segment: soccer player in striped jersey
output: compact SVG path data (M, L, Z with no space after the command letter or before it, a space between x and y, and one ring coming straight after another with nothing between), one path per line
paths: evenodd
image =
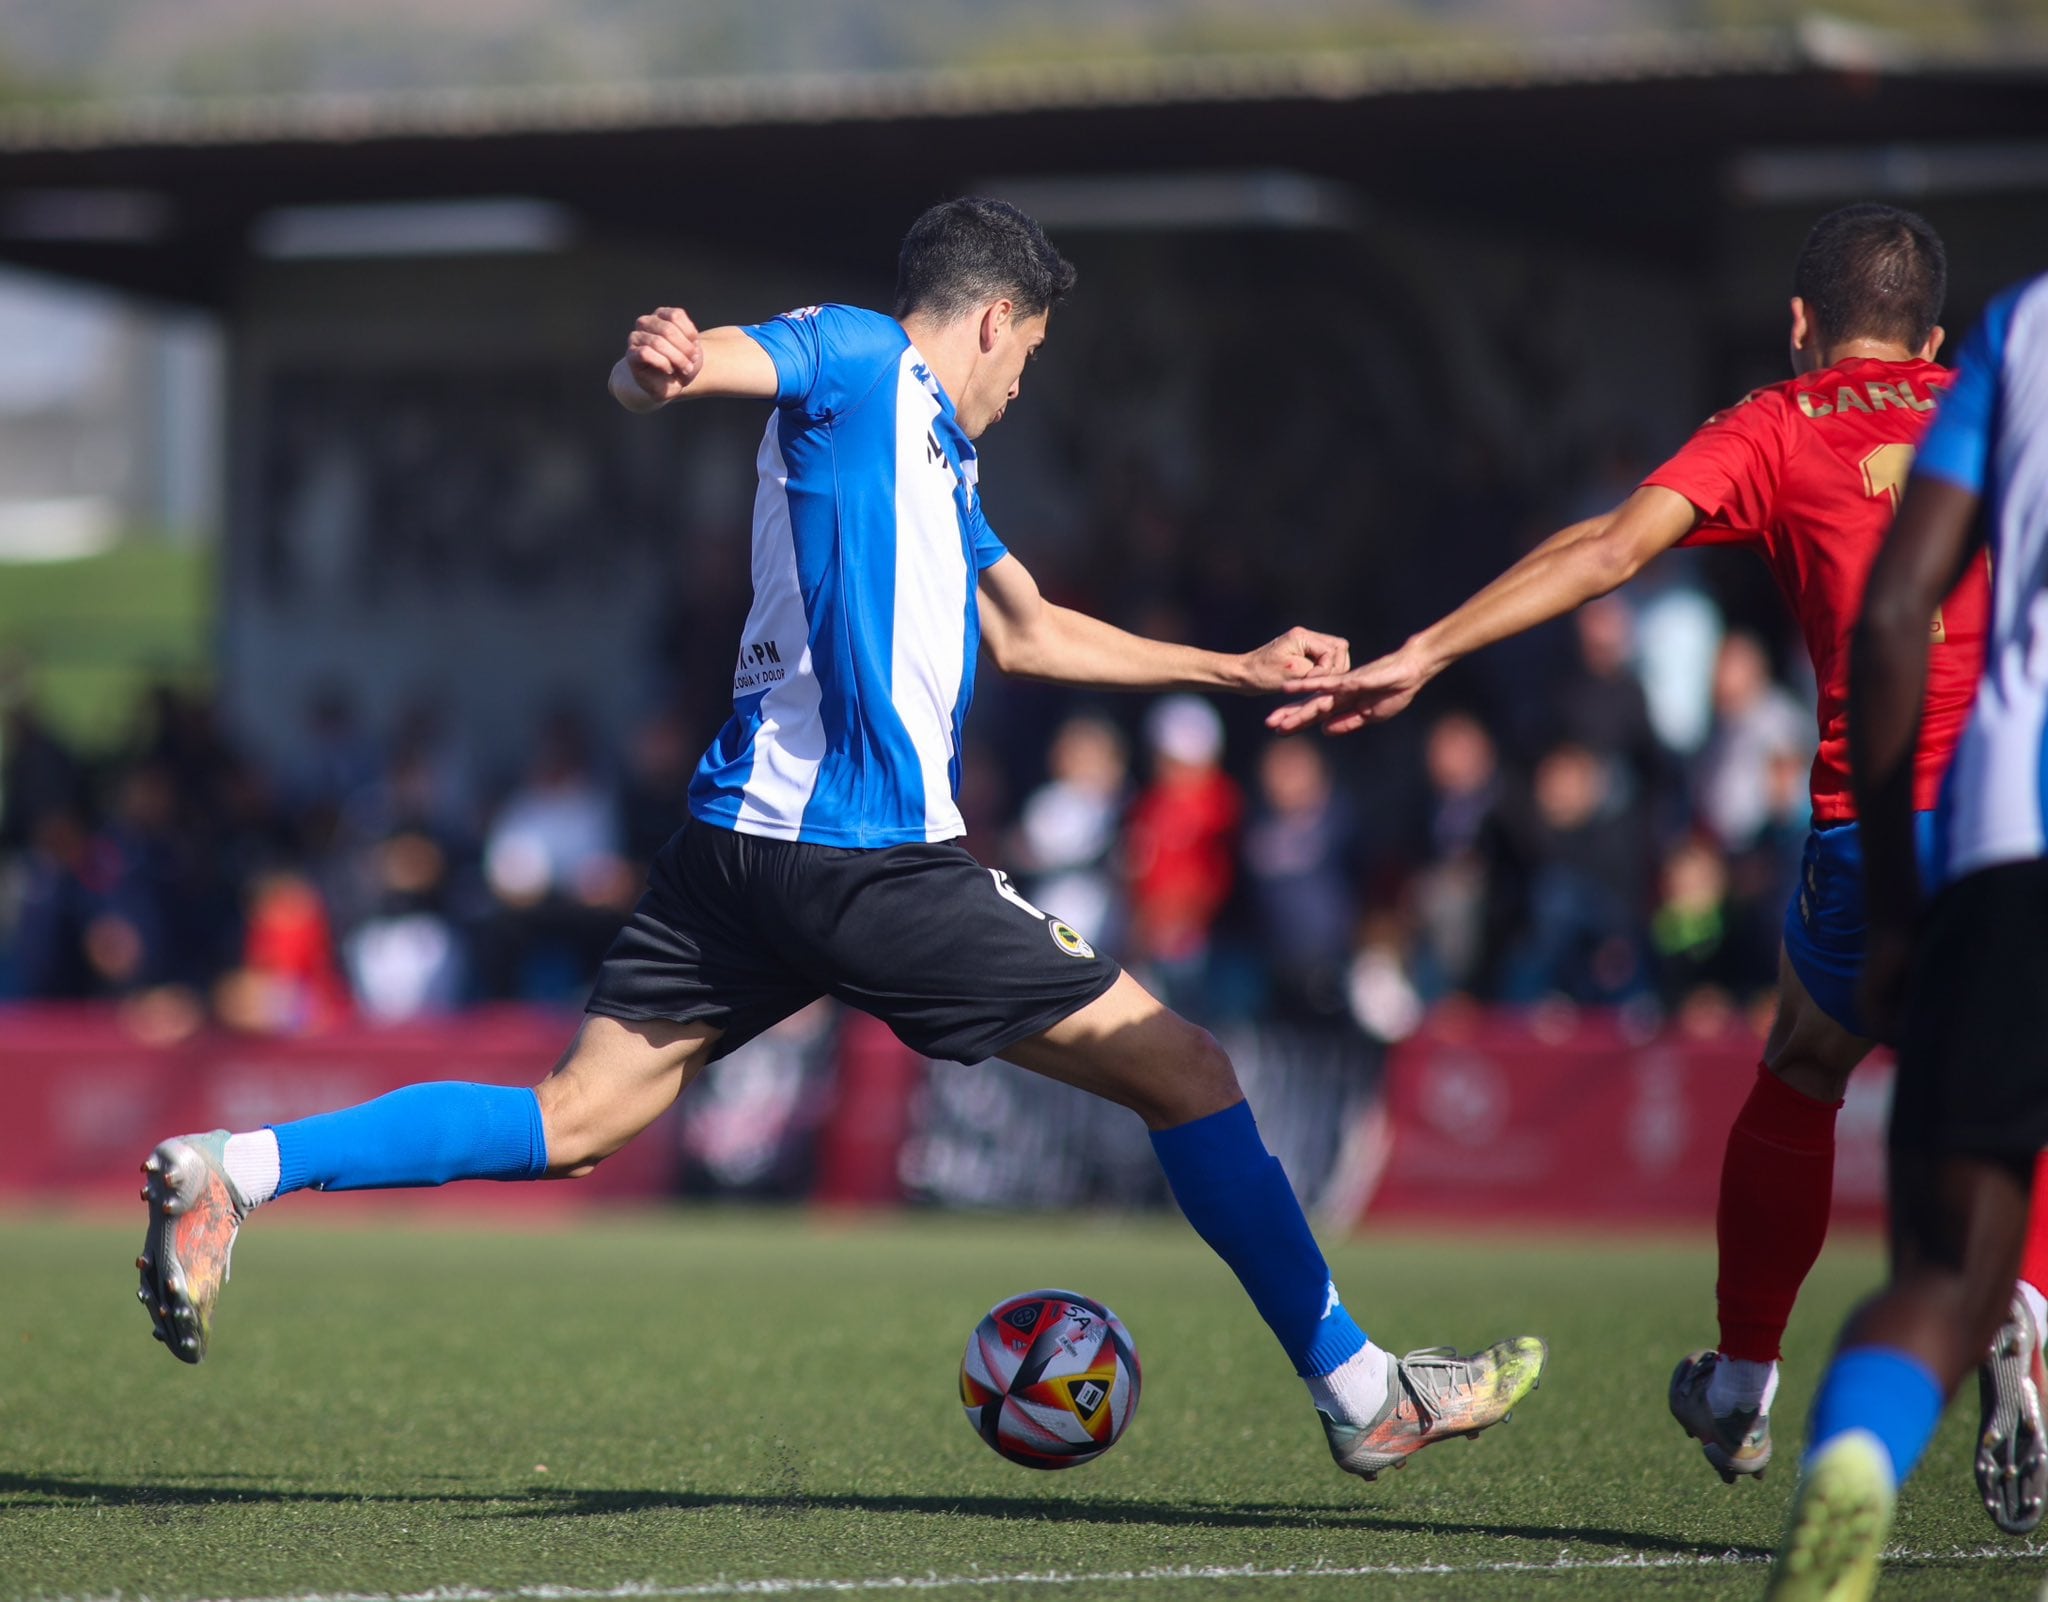
M2002 1323L2024 1234L2037 1153L2048 1146L2048 623L2048 275L1998 296L1966 345L1953 389L1916 462L1895 527L1872 572L1853 652L1851 724L1855 783L1863 824L1871 938L1864 999L1880 1023L1899 1016L1899 1080L1890 1124L1891 1279L1886 1289L1851 1315L1817 1397L1800 1489L1768 1595L1776 1602L1855 1602L1872 1594L1897 1492L1926 1447L1944 1406ZM1914 755L1929 668L1928 611L1966 570L1980 568L1987 540L1994 583L1987 660L1936 816L1932 904L1922 922L1913 835ZM2024 1495L2026 1471L2009 1453L2008 1428L2040 1434L2039 1416L1991 1420L1979 1449L1979 1473L1988 1497Z
M647 891L604 962L579 1035L538 1091L456 1083L418 1085L351 1109L252 1132L184 1137L163 1143L147 1163L150 1212L139 1294L174 1355L200 1361L235 1231L250 1208L295 1188L356 1189L582 1174L645 1128L705 1065L824 994L876 1014L922 1055L973 1063L995 1055L1119 1102L1142 1116L1181 1209L1237 1276L1304 1381L1338 1465L1369 1480L1430 1443L1498 1423L1541 1377L1543 1343L1522 1337L1462 1358L1440 1347L1397 1358L1370 1341L1342 1303L1285 1174L1264 1146L1229 1061L1209 1034L1171 1013L1068 924L1037 909L960 846L960 743L981 647L1005 673L1104 688L1269 692L1349 665L1344 640L1298 628L1240 656L1143 639L1047 601L983 516L975 441L1003 415L1075 274L1028 216L1001 202L962 198L918 218L902 247L893 315L839 305L807 307L763 323L701 330L677 307L640 317L609 380L614 399L633 412L718 395L767 404L753 525L753 603L736 652L732 715L696 769L685 826L655 858Z
M1678 544L1743 544L1763 554L1799 622L1818 682L1819 749L1812 771L1813 830L1784 923L1777 1013L1754 1084L1727 1140L1717 1208L1719 1345L1682 1359L1670 1383L1669 1407L1725 1481L1762 1473L1771 1457L1770 1418L1783 1334L1799 1288L1823 1246L1831 1203L1835 1121L1849 1075L1872 1048L1874 1028L1859 1015L1855 993L1864 947L1859 828L1849 779L1847 725L1848 646L1863 586L1949 372L1935 363L1946 272L1942 242L1921 217L1886 206L1853 205L1819 219L1795 263L1790 335L1793 376L1708 419L1684 447L1615 510L1560 531L1453 612L1387 656L1315 687L1318 694L1272 714L1273 727L1343 733L1398 714L1434 676L1470 652L1538 625L1622 584L1660 552ZM1923 842L1932 836L1932 804L1969 707L1981 663L1988 588L1981 561L1930 607L1932 654L1911 779Z

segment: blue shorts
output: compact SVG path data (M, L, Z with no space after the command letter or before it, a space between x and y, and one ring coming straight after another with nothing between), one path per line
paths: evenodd
M1831 1018L1854 1035L1867 1035L1856 1002L1866 941L1865 901L1860 826L1852 821L1816 830L1807 837L1799 879L1785 913L1783 939L1790 964L1817 1004ZM1935 814L1929 810L1915 816L1916 851L1923 887L1930 882Z

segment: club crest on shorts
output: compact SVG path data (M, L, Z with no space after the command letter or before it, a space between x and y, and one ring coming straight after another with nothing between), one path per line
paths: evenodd
M1085 938L1070 925L1057 918L1047 918L1048 927L1054 942L1062 951L1076 958L1091 959L1096 956L1095 950Z

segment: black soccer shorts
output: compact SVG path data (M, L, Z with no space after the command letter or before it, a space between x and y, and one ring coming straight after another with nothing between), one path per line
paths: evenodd
M1939 894L1923 927L1900 1036L1890 1142L1894 1152L1998 1158L2031 1172L2035 1153L2048 1146L2048 862L2029 861L1986 868L1962 877Z
M1069 926L1032 906L957 843L914 843L866 851L751 836L692 819L656 855L646 891L605 957L586 1011L628 1020L704 1021L724 1031L712 1054L721 1057L824 994L880 1017L910 1047L928 1057L976 1063L1048 1028L1108 991L1121 971Z

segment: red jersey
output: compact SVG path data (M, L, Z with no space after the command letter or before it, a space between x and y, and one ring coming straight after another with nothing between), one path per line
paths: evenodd
M1682 544L1742 544L1760 549L1800 623L1819 688L1819 745L1810 780L1817 826L1854 820L1847 750L1847 704L1851 639L1869 573L1895 512L1912 460L1952 372L1930 361L1886 362L1859 358L1752 392L1743 402L1710 418L1675 457L1644 480L1686 496L1704 519ZM1985 648L1989 598L1986 565L1975 562L1933 618L1928 686L1915 768L1915 806L1930 808L1975 696Z
M1221 771L1213 770L1156 783L1136 800L1127 825L1127 869L1132 883L1134 931L1142 951L1170 961L1199 954L1232 889L1235 877L1236 843L1245 805L1236 783Z

